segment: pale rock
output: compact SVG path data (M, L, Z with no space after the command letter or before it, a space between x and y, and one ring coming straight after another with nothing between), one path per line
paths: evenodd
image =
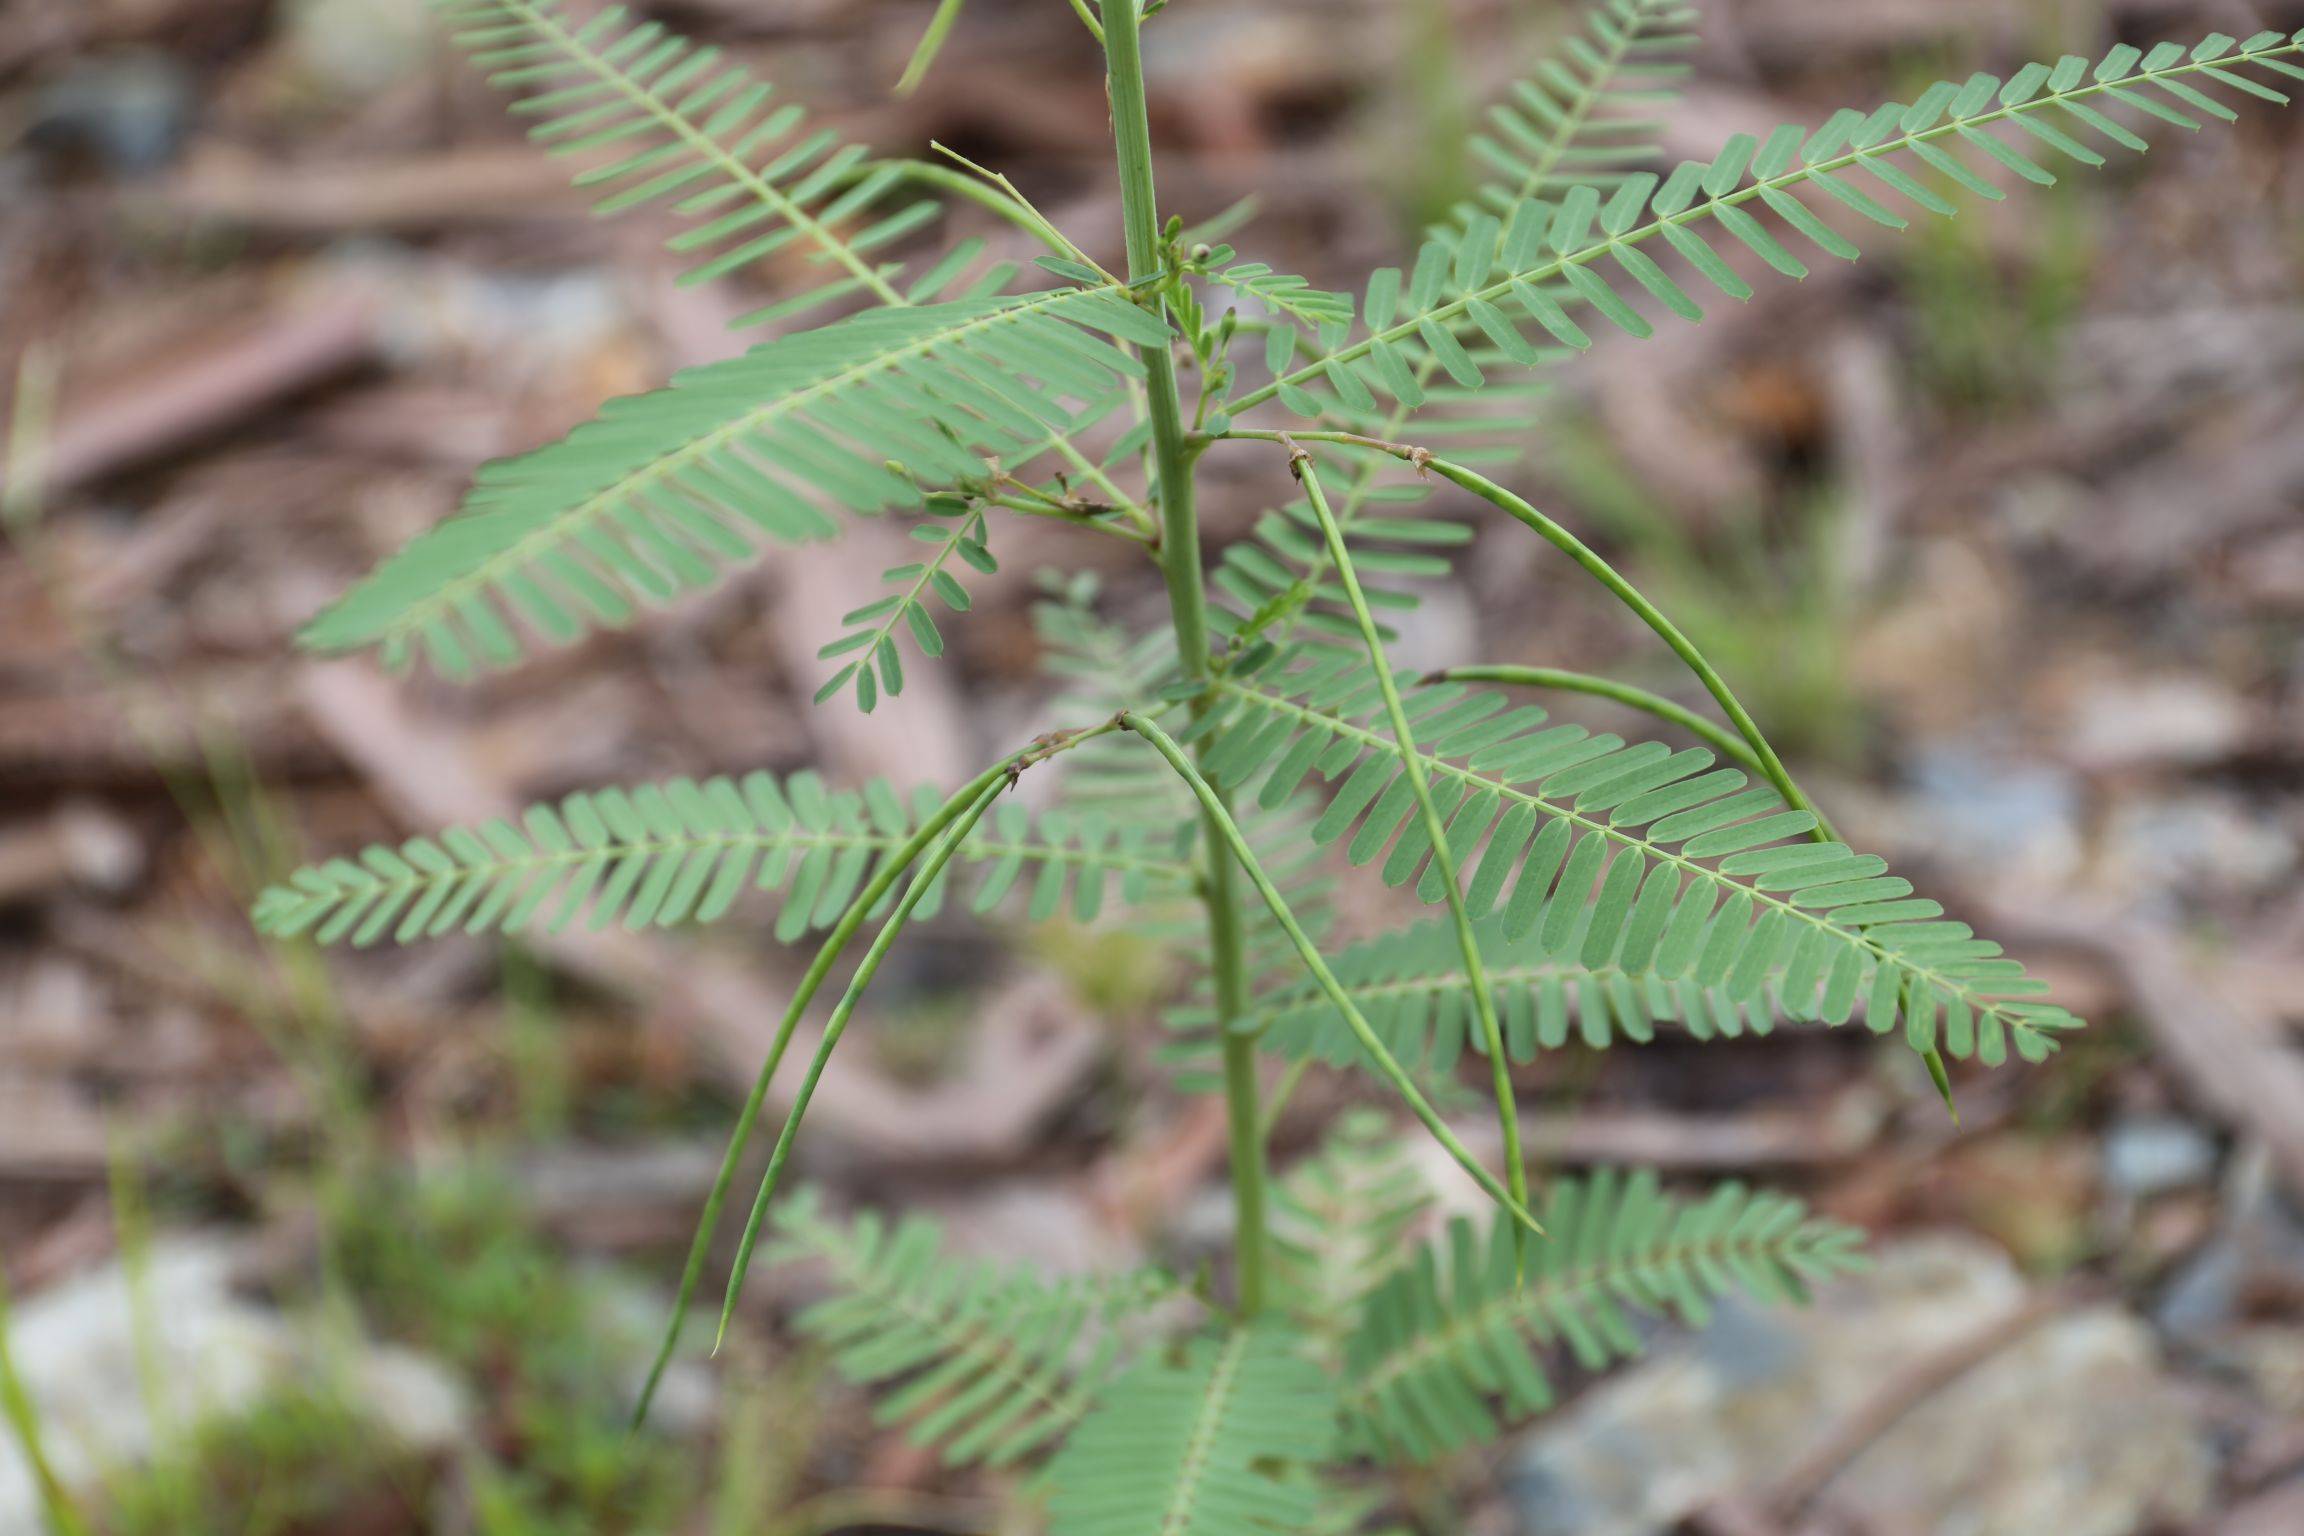
M1705 1332L1596 1389L1526 1437L1511 1464L1510 1484L1525 1536L1660 1536L1710 1500L1766 1485L1899 1370L1968 1338L2022 1303L2025 1285L2004 1255L1964 1236L1919 1239L1885 1250L1872 1273L1835 1285L1812 1312L1729 1306ZM1927 1531L1937 1536L2125 1536L2198 1515L2208 1495L2213 1465L2206 1438L2178 1395L2160 1379L2149 1331L2119 1308L2091 1307L2049 1319L1918 1405L1827 1485L1826 1494L1868 1529Z
M2280 893L2293 878L2299 851L2282 815L2268 807L2260 809L2223 790L2204 790L2165 797L2136 797L2116 805L2104 832L2106 875L2139 895L2164 899L2174 896L2229 899Z
M2237 696L2197 677L2135 677L2111 679L2093 686L2075 702L2060 742L2065 756L2078 767L2097 772L2167 767L2190 767L2223 760L2244 745L2251 727L2247 705Z
M440 23L423 0L293 0L287 9L285 30L291 55L314 83L337 95L370 96L415 73L441 43Z
M2069 881L2084 861L2080 786L2064 771L1972 739L1956 740L1917 751L1909 771L1913 838L1925 837L1928 856L2007 885L2048 888Z
M9 1344L57 1476L68 1488L85 1491L108 1476L151 1460L157 1446L204 1420L244 1412L280 1391L334 1389L386 1436L416 1454L450 1447L464 1435L470 1417L462 1389L438 1364L407 1350L357 1341L349 1348L233 1292L233 1251L221 1242L192 1236L155 1243L136 1288L118 1263L69 1280L15 1306ZM15 1437L0 1435L0 1533L41 1529L39 1495ZM149 1347L149 1371L138 1356Z
M2100 1164L2103 1181L2116 1193L2131 1198L2147 1198L2205 1184L2216 1168L2217 1150L2214 1140L2202 1126L2175 1115L2126 1116L2111 1124L2103 1137Z

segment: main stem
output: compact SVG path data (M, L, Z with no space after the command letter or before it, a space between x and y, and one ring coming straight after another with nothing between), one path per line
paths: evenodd
M1235 1206L1239 1312L1252 1318L1264 1305L1268 1250L1265 1152L1259 1113L1254 1041L1231 1028L1247 1007L1240 910L1234 868L1214 813L1203 809L1202 841L1207 863L1203 899L1207 914L1218 1030L1221 1043ZM1205 589L1193 492L1193 453L1188 444L1172 350L1163 345L1142 347L1161 524L1160 553L1181 665L1188 678L1206 679L1210 669ZM1103 28L1130 282L1157 276L1161 262L1159 221L1139 38L1139 0L1113 0L1103 7Z

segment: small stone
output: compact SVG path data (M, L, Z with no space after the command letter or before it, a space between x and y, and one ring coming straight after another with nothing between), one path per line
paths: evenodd
M2093 771L2198 766L2227 758L2244 744L2251 728L2248 706L2240 698L2214 684L2192 677L2123 677L2092 688L2078 700L2061 740L2066 754L2076 766Z
M1591 1392L1521 1442L1508 1481L1524 1536L1659 1536L1712 1500L1768 1483L1896 1373L1974 1334L2022 1303L2025 1287L2006 1256L1964 1237L1910 1241L1882 1252L1874 1272L1833 1286L1817 1309L1804 1313L1730 1306L1707 1331ZM2208 1497L2213 1467L2208 1441L2181 1397L2161 1379L2150 1332L2120 1308L2092 1307L2046 1321L1918 1404L1826 1485L1829 1497L1863 1529L1927 1531L1971 1536L2127 1536L2197 1516Z
M74 1278L17 1305L9 1344L58 1478L79 1492L152 1458L163 1429L175 1435L204 1420L246 1412L276 1392L341 1381L346 1404L401 1447L420 1453L450 1448L468 1431L469 1413L461 1387L440 1365L408 1350L355 1343L349 1353L268 1307L241 1297L232 1288L234 1253L225 1242L184 1236L154 1243L137 1286L117 1264ZM0 1533L42 1529L39 1494L15 1437L0 1434ZM140 1333L148 1334L153 1392L148 1396Z
M2100 1173L2107 1187L2120 1195L2143 1199L2205 1184L2216 1167L2217 1151L2214 1141L2199 1125L2177 1117L2151 1116L2122 1119L2107 1129L2100 1150Z
M38 93L25 141L52 160L92 166L116 175L143 176L162 170L175 158L193 118L195 101L192 78L182 62L156 53L132 52L80 61Z
M394 84L422 67L438 43L433 20L422 0L292 0L287 8L286 31L292 55L315 84L334 94L370 95Z
M2082 862L2081 793L2072 776L2061 769L2017 757L1983 740L1964 740L1926 748L1916 754L1909 774L1914 826L1926 828L1930 856L2018 883L2053 885L2068 880Z
M2270 1182L2242 1168L2239 1196L2227 1200L2222 1230L2177 1272L2163 1291L2154 1314L2159 1328L2190 1355L2253 1381L2270 1400L2291 1402L2291 1411L2304 1413L2304 1279L2304 1223Z
M2281 814L2269 808L2259 808L2224 790L2203 790L2169 797L2136 797L2117 807L2105 831L2107 871L2142 894L2228 900L2277 893L2291 881L2298 861L2298 847Z

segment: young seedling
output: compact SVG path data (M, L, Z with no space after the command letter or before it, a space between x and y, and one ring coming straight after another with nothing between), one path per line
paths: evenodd
M1616 329L1636 339L1858 251L1851 230L1892 230L2146 147L2145 130L2194 129L2304 78L2304 32L2064 58L1725 143L1711 160L1650 170L1646 120L1684 67L1696 17L1676 0L1597 0L1576 35L1494 109L1473 148L1495 179L1358 294L1328 292L1186 232L1157 203L1139 36L1159 6L1071 0L1107 59L1125 260L1108 270L997 176L956 159L884 159L840 139L715 51L614 10L580 21L547 0L434 0L542 144L582 159L601 211L668 208L693 282L760 268L817 278L746 321L778 328L744 353L610 405L562 441L485 469L463 510L389 559L307 627L304 644L463 677L635 620L783 544L837 538L852 517L903 517L922 550L827 643L819 703L888 704L943 641L1013 516L1052 519L1130 545L1165 581L1171 622L1154 636L1119 634L1072 588L1041 615L1081 708L951 792L756 774L594 792L305 869L256 906L267 933L355 943L617 923L634 930L722 922L753 892L781 893L776 940L822 935L736 1127L679 1287L684 1315L793 1030L859 934L871 928L752 1197L721 1310L723 1327L763 1232L777 1253L827 1260L839 1291L800 1321L948 1462L1046 1463L1037 1487L1056 1536L1351 1530L1370 1506L1343 1475L1357 1463L1428 1459L1487 1439L1549 1402L1548 1345L1592 1368L1636 1351L1640 1311L1700 1322L1725 1291L1788 1300L1858 1260L1856 1234L1738 1184L1680 1197L1647 1172L1529 1181L1511 1068L1573 1045L1764 1033L1780 1021L1900 1034L1950 1096L1944 1058L2041 1062L2078 1022L1995 946L1832 833L1731 687L1677 626L1570 531L1444 444L1534 413L1529 381ZM1219 1286L1190 1296L1155 1273L1070 1281L941 1258L924 1220L838 1222L778 1186L817 1080L888 952L959 889L983 912L1022 892L1031 917L1190 901L1200 908L1202 985L1181 1016L1180 1081L1225 1095L1237 1240ZM1470 664L1421 677L1392 661L1384 617L1413 603L1386 578L1443 573L1463 527L1414 513L1444 480L1550 544L1648 625L1716 700L1724 725L1625 685L1565 671ZM1275 1188L1263 1065L1360 1067L1399 1099L1496 1206L1420 1241L1424 1198L1395 1138L1355 1120ZM1217 452L1293 469L1299 492L1209 565L1194 504L1196 467ZM1350 946L1329 939L1314 850L1333 850L1435 908L1434 920ZM1674 748L1548 723L1533 690L1596 692L1702 743ZM1485 1166L1432 1101L1466 1048L1485 1057L1503 1164ZM919 256L944 197L988 208L1045 252L1023 267L974 240ZM1059 780L1036 815L1007 793L1042 765ZM928 67L960 9L945 0L907 78Z

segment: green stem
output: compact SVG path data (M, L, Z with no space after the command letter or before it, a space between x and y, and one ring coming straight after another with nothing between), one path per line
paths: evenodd
M724 1342L766 1212L817 1085L860 1000L913 913L974 826L1006 786L1005 767L978 789L911 880L892 915L880 927L838 1002L783 1125L748 1216L724 1298L714 1348Z
M1449 841L1448 827L1437 807L1384 646L1338 524L1308 453L1290 443L1291 466L1303 486L1327 542L1331 560L1364 641L1392 729L1400 761L1431 845L1432 867L1442 885L1490 1065L1498 1120L1503 1139L1507 1178L1514 1201L1524 1209L1528 1203L1527 1177L1510 1069L1493 994L1463 896L1456 855Z
M1141 347L1162 527L1162 564L1178 632L1179 650L1189 676L1205 675L1208 652L1205 598L1193 494L1192 456L1187 442L1173 352L1166 343ZM1105 28L1108 79L1122 202L1129 282L1139 283L1160 275L1162 260L1148 121L1138 35L1140 21L1133 3L1116 4Z
M89 1529L63 1487L47 1457L37 1409L16 1368L10 1340L12 1324L5 1274L0 1272L0 1415L5 1417L17 1441L31 1477L50 1536L86 1536Z
M1220 817L1228 821L1220 799L1203 803L1203 843L1209 850L1204 900L1208 919L1216 1013L1222 1050L1235 1213L1239 1311L1244 1318L1258 1314L1264 1302L1268 1253L1265 1151L1259 1115L1254 1041L1231 1030L1230 1021L1245 1011L1247 992L1238 903L1230 861L1215 854ZM1205 681L1210 672L1207 608L1193 488L1193 454L1187 442L1173 352L1166 344L1141 348L1161 522L1161 562L1180 659L1186 677ZM1130 282L1157 277L1162 263L1148 115L1141 60L1137 0L1120 0L1106 8L1103 29Z
M958 19L965 0L941 0L927 29L894 89L897 96L906 96L915 91L936 59Z
M1098 465L1081 453L1068 436L1058 435L1053 441L1057 452L1073 465L1075 472L1102 491L1113 504L1123 510L1142 534L1146 543L1156 542L1158 534L1157 525L1151 515Z
M1015 186L1009 177L980 165L939 142L932 141L930 147L973 175L963 176L947 167L920 160L890 162L904 166L911 179L935 185L977 202L1035 236L1058 255L1073 259L1111 279L1109 274L1041 212Z
M1254 1038L1231 1027L1248 1006L1239 904L1229 860L1216 855L1213 837L1203 834L1210 850L1206 903L1227 1116L1228 1155L1234 1195L1238 1311L1243 1320L1260 1314L1266 1299L1269 1243L1268 1180L1265 1121L1259 1107L1258 1068Z
M1600 697L1652 715L1693 733L1726 756L1757 773L1766 774L1759 757L1747 743L1730 730L1666 697L1608 678L1561 669L1505 664L1483 664L1442 669L1429 675L1429 682L1487 682L1501 685L1554 689Z
M1667 644L1714 697L1751 751L1755 764L1788 806L1815 814L1818 823L1809 835L1818 843L1837 839L1827 819L1800 790L1754 720L1726 682L1687 636L1633 585L1575 535L1521 497L1467 467L1439 457L1422 448L1346 432L1313 431L1300 433L1236 428L1222 435L1230 440L1279 442L1312 441L1340 443L1388 453L1426 472L1437 474L1506 512L1561 550L1603 585Z
M1818 823L1810 835L1817 842L1835 841L1836 835L1823 815L1799 788L1756 723L1724 679L1681 630L1629 582L1573 534L1514 493L1466 467L1429 455L1418 458L1418 464L1498 507L1539 534L1581 566L1646 623L1673 650L1711 694L1758 760L1760 769L1788 806L1815 814Z
M1153 721L1130 710L1117 717L1119 726L1146 739L1193 791L1224 844L1287 937L1329 1001L1344 1018L1378 1072L1391 1085L1429 1132L1485 1193L1535 1233L1543 1230L1526 1208L1470 1152L1431 1105L1358 1008L1265 871L1220 797L1171 736Z
M1152 537L1129 523L1115 520L1052 500L1036 488L1026 485L1030 498L1022 494L985 497L985 504L1024 516L1063 523L1091 531L1104 533L1136 544L1150 546Z
M1388 454L1408 462L1421 464L1426 452L1412 445L1356 432L1328 429L1280 430L1233 427L1220 434L1200 434L1195 440L1196 446L1216 441L1253 441L1274 443L1305 442L1327 443L1363 448ZM1396 413L1396 419L1402 419L1405 413Z
M848 180L861 180L864 176L893 166L901 170L906 180L933 187L979 205L1034 237L1053 253L1077 259L1076 248L1036 210L994 187L949 167L914 158L890 161L876 161L860 167Z
M1005 762L986 769L925 820L901 848L882 861L879 870L851 902L820 945L791 1000L746 1099L710 1191L684 1267L667 1333L661 1342L634 1412L634 1427L643 1422L675 1350L706 1263L723 1206L774 1077L803 1014L866 917L920 852L1008 769Z
M1026 749L990 766L947 799L903 843L888 854L824 938L785 1011L775 1037L750 1090L714 1180L688 1254L667 1333L659 1347L634 1413L634 1426L643 1421L675 1349L704 1269L725 1201L772 1082L801 1018L857 931L922 852L978 799L1027 761L1113 730L1109 724L1067 738L1050 748Z
M1071 7L1098 43L1104 44L1106 32L1086 0L1070 0Z

